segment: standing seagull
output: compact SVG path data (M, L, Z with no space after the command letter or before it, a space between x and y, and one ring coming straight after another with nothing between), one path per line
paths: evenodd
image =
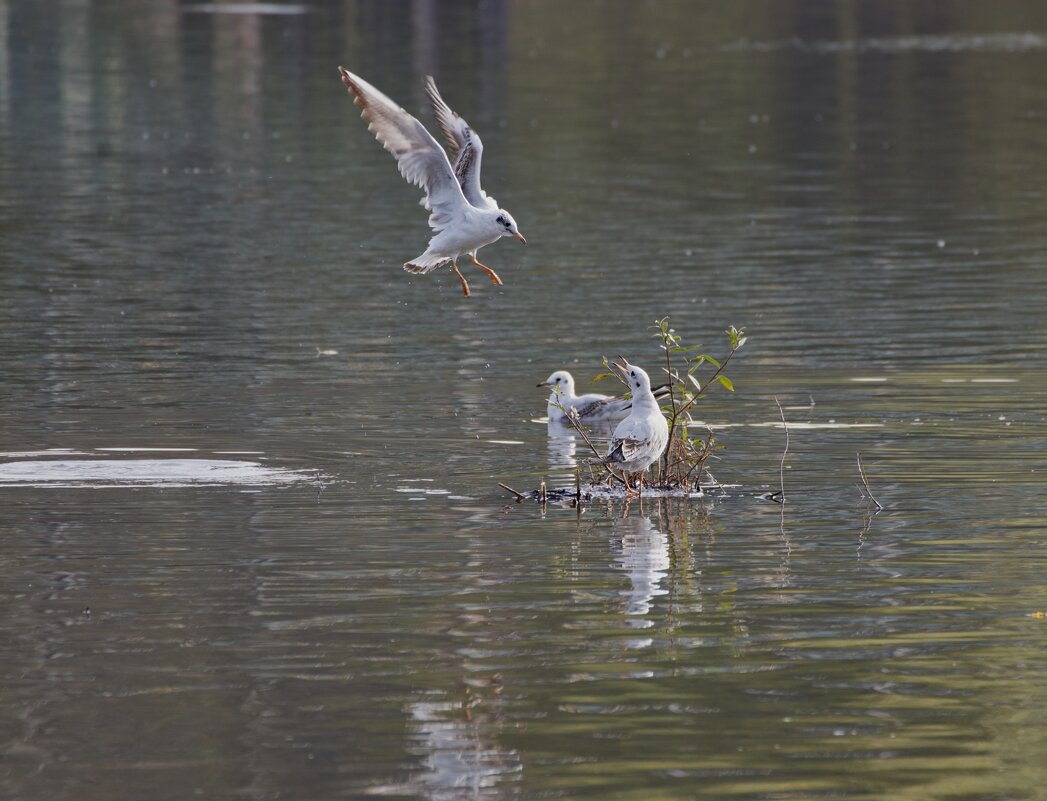
M404 179L426 191L421 203L430 212L429 225L436 233L423 254L404 264L404 269L413 273L426 274L449 263L461 282L464 296L470 296L469 284L458 268L456 260L464 254L469 254L476 265L486 271L494 284L503 284L495 272L476 261L477 250L504 236L512 236L526 244L511 215L502 209L481 189L479 179L482 144L466 123L443 102L431 78L427 79L426 87L442 130L457 154L454 169L445 151L418 120L369 83L340 66L341 79L355 99L377 140L397 159L399 169Z
M611 364L621 372L628 383L633 396L631 415L618 424L610 440L606 457L593 463L620 466L625 476L627 490L631 490L628 480L628 473L643 472L659 459L668 441L668 424L651 389L649 377L643 369L629 363L619 354L620 364Z
M593 393L586 394L579 396L575 395L575 383L571 372L560 370L553 373L543 382L536 385L540 387L550 387L551 391L547 405L547 415L550 421L558 423L566 423L571 416L583 423L607 423L619 421L629 414L632 408L632 399ZM666 384L652 389L652 393L657 400L669 395L669 386Z

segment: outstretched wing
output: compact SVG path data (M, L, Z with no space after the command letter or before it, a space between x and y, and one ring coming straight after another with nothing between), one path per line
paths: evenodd
M342 81L353 96L355 104L361 107L361 114L378 141L396 158L400 172L406 180L424 190L423 206L432 212L428 224L437 232L446 227L466 208L467 202L445 152L438 143L418 120L380 91L359 77L340 66L339 70Z
M464 119L450 108L442 98L431 76L426 76L425 87L437 121L447 143L449 152L454 162L453 171L467 200L473 205L482 208L498 209L498 203L481 189L480 176L483 146L479 136L470 127Z

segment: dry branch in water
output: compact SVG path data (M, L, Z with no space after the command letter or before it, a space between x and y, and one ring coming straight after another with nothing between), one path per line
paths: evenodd
M597 457L602 459L604 455L599 451L586 432L574 413L557 404L562 411L564 411L567 420L586 443ZM624 479L616 474L609 464L602 464L598 466L605 468L612 477L623 485L627 485ZM591 461L589 466L595 466Z
M880 502L874 497L863 467L861 453L857 451L857 464L860 476L864 485L866 493L868 497L876 507L878 512L884 508Z
M779 411L785 432L785 444L780 463L780 487L779 494L781 503L784 505L786 501L784 485L784 463L789 450L789 431L782 407L777 397L774 398Z
M518 501L522 501L526 499L525 495L498 481L498 486L499 486L512 494L516 497Z

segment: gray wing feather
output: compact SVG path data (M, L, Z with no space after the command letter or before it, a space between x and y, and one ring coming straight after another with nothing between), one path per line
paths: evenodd
M401 175L409 182L423 189L426 193L422 203L431 213L428 224L437 232L448 226L467 202L446 154L439 144L418 120L373 86L344 68L339 66L342 81L353 96L355 104L361 107L361 116L369 123L368 127L383 146L396 158Z
M607 406L607 400L594 400L584 405L575 407L574 411L580 419L589 416L593 416L603 411Z
M642 440L627 437L622 439L612 439L607 456L596 463L626 463L634 460L638 452L650 444L651 440L648 439Z
M629 462L636 458L640 451L648 447L651 443L650 439L639 440L632 438L627 438L619 441L620 452L622 457L621 461L625 462Z
M481 188L480 177L483 146L479 136L464 119L449 107L440 94L432 77L427 75L425 86L435 117L447 143L449 152L454 160L453 171L467 200L475 207L497 209L499 204Z

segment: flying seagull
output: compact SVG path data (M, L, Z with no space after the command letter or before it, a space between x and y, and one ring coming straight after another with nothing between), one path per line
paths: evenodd
M426 89L455 160L453 168L446 152L418 120L384 94L358 76L339 66L341 78L376 138L397 160L400 172L407 181L423 189L425 193L421 203L430 213L429 225L436 232L424 253L404 264L404 269L415 274L427 274L449 263L461 282L464 295L470 296L469 284L457 267L457 259L466 253L498 286L503 283L495 272L478 261L476 255L478 249L506 235L527 243L514 219L480 188L481 141L467 123L443 102L431 77L426 79Z

